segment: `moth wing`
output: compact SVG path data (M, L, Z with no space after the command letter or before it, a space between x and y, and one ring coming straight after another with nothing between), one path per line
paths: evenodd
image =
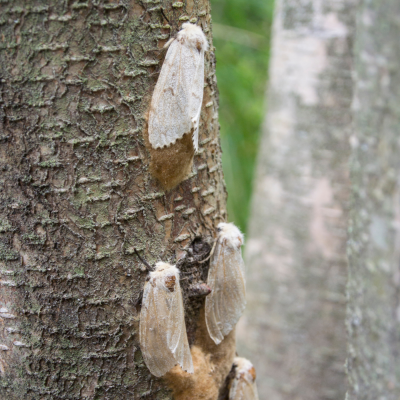
M190 107L191 89L199 62L200 54L198 50L180 43L178 40L174 40L169 48L157 82L152 98L149 117L149 141L154 148L168 146L173 143L178 139L182 138L185 133L189 133L192 127L192 123L190 115Z
M238 379L236 378L233 382L230 391L229 396L229 400L259 400L256 384L248 382L247 380L242 377Z
M170 313L168 321L169 328L168 329L169 336L168 337L168 347L174 355L176 362L179 363L182 369L190 373L194 372L192 359L188 342L184 314L184 309L181 290L179 283L179 277L177 283L175 286L175 290L171 294L171 304Z
M176 362L173 354L168 346L167 339L169 325L168 327L169 310L166 298L167 293L163 290L153 285L148 281L145 285L144 290L140 320L140 325L139 329L141 349L145 363L152 374L158 377L162 376L175 366Z
M245 276L244 269L244 263L242 258L240 249L234 249L223 242L218 242L214 256L211 261L208 278L208 284L212 291L206 298L206 303L205 307L206 315L206 321L209 334L216 344L219 344L228 333L234 328L244 309L246 304Z
M250 396L253 395L253 399L252 397L248 397L248 398L256 400L260 400L259 399L256 383L255 382L251 385L252 391L252 393L248 395Z
M203 98L204 88L204 51L200 51L200 55L197 66L191 90L190 105L190 115L193 125L194 132L193 133L193 142L195 150L198 151L198 134L200 121L200 117Z

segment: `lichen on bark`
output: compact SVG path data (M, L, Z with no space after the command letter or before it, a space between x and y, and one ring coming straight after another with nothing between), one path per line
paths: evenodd
M171 392L164 380L152 377L143 363L138 343L139 297L146 277L133 250L137 248L152 263L158 260L180 263L186 283L184 289L200 280L207 265L192 263L190 249L199 241L206 245L212 238L216 224L225 218L225 191L221 169L214 50L206 54L204 104L212 102L212 107L203 107L200 131L200 152L194 158L192 173L173 190L165 192L149 172L150 156L145 145L145 117L164 54L162 46L186 20L197 21L211 42L209 1L189 1L180 7L171 1L53 1L1 0L0 5L0 62L2 66L0 88L0 272L1 276L0 309L0 344L5 347L0 350L0 397L10 399L134 399L138 398L161 399L171 398ZM200 299L192 299L185 293L188 334L194 344L202 304Z

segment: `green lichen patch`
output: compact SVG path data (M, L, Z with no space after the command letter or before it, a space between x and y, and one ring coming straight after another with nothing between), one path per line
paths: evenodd
M57 168L61 166L62 165L58 159L48 159L50 160L43 161L39 163L38 162L38 166L42 167L43 168Z
M23 235L22 236L23 241L27 243L27 244L36 245L42 245L44 244L46 240L46 236L44 235L38 235L35 233L27 233Z
M90 217L85 218L81 217L74 216L72 219L77 226L82 229L94 230L96 226L96 222Z
M9 232L13 230L12 225L6 220L0 220L0 233Z
M18 260L19 256L19 253L5 245L4 243L0 242L0 260L3 261L13 261Z

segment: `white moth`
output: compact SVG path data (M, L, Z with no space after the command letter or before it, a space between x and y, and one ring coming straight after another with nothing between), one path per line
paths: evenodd
M244 240L241 232L233 223L221 223L217 226L219 231L215 247L215 251L211 258L207 284L211 288L211 293L206 297L205 310L206 322L209 334L213 341L218 345L229 332L233 329L245 308L246 304L245 273L244 263L241 254L241 246Z
M149 116L149 140L153 148L160 148L171 145L193 129L193 142L195 150L198 151L198 133L200 116L204 87L204 53L208 48L208 43L204 34L200 27L190 23L184 23L177 36L170 45L155 88L152 98Z
M181 366L183 370L193 374L193 364L186 332L183 303L181 290L179 282L179 271L176 267L164 262L158 262L155 267L155 271L150 272L149 279L145 284L144 289L140 319L140 344L144 360L151 373L158 377L162 376L177 364Z
M231 384L229 395L229 400L258 400L258 394L255 381L256 377L256 372L254 367L250 361L244 358L238 357L234 357L235 372L235 376Z

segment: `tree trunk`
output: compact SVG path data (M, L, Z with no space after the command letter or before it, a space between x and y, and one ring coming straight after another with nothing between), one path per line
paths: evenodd
M239 350L254 363L257 370L260 399L289 400L343 399L346 391L346 380L343 366L346 358L345 310L346 260L346 204L348 200L348 166L352 89L351 73L352 59L352 41L355 12L355 0L304 1L278 0L276 4L268 100L268 114L261 143L246 253L248 272L248 307L238 329Z
M176 399L196 397L200 392L215 400L231 367L235 351L233 332L218 348L208 339L201 314L204 298L191 296L190 285L205 279L208 265L195 262L207 253L216 224L225 218L225 192L221 167L217 115L218 103L213 49L206 54L204 98L200 131L200 151L194 158L192 172L174 190L166 191L150 173L150 160L154 155L147 142L146 117L152 93L165 53L161 49L168 39L176 34L184 21L198 22L211 42L209 1L201 0L184 3L158 0L109 2L100 0L62 1L1 0L0 5L0 62L1 66L0 119L0 264L1 280L0 303L0 399L170 399L173 387ZM167 380L153 378L144 364L138 341L140 295L147 275L133 251L136 247L151 264L160 260L177 263L181 271L189 342L197 345L194 360L196 371L194 377L171 372ZM191 140L187 134L176 146L186 146ZM201 373L207 376L207 390L199 389L203 383Z
M349 261L347 329L349 333L349 351L347 365L350 384L347 400L373 400L377 399L396 400L400 398L400 296L400 188L399 177L400 169L399 114L400 92L399 61L400 57L399 26L400 4L397 0L389 0L384 2L368 0L361 3L358 18L355 51L355 79L353 153L351 165L352 201L350 218L348 251Z

